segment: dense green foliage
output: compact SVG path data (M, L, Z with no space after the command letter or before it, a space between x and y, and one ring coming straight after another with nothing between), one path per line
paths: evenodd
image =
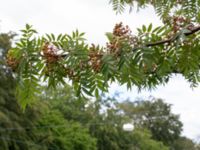
M48 101L50 109L56 111L60 111L67 120L71 122L72 121L79 122L83 126L88 128L91 136L95 137L97 141L97 148L100 150L114 150L112 149L119 150L127 150L136 148L144 150L153 149L166 149L175 150L193 148L197 150L194 142L181 136L182 124L179 119L179 116L172 113L171 110L171 105L164 103L162 99L141 100L133 102L130 101L118 102L115 99L102 97L99 100L93 101L86 99L84 100L78 99L72 94L71 96L65 93L73 93L72 89L68 87L63 88L59 88L56 92L49 92L49 90L42 96L43 101ZM135 127L134 132L127 132L122 130L123 124L129 122L133 122ZM163 142L165 146L162 144Z
M1 147L0 148L3 150L14 149L18 150L23 149L28 149L29 146L34 146L33 138L34 134L33 132L28 132L25 130L23 130L24 126L32 127L34 123L34 122L38 115L38 111L34 111L34 113L29 109L27 109L26 113L23 113L18 105L14 95L14 84L13 86L14 81L11 75L11 74L3 72L6 71L1 69L0 70L0 77L1 75L0 82L0 109L1 107L0 115L0 143ZM18 131L15 131L15 127L16 128L22 129Z
M46 146L51 149L58 150L96 150L96 140L89 135L88 132L87 128L84 127L79 124L81 123L75 122L70 122L65 119L63 115L60 111L50 111L42 117L38 124L40 126L41 126L45 127L35 131L39 135L40 139L39 143ZM44 128L47 127L49 128Z
M195 145L193 141L185 137L183 137L179 138L179 139L175 141L174 146L174 150L199 150L198 146L196 145Z
M168 20L167 19L174 15L176 16L179 15L179 16L181 15L191 19L196 22L199 23L200 19L200 13L199 15L200 7L199 9L200 1L198 0L156 0L110 0L110 3L112 3L114 11L115 11L118 13L122 13L127 5L128 6L130 7L130 12L133 8L134 10L134 6L137 6L138 9L143 8L150 6L153 6L155 9L155 13L156 11L157 15L161 17L161 18L164 22Z
M55 88L62 84L65 85L69 79L77 95L83 97L87 95L98 97L100 91L107 92L110 82L118 81L121 84L126 84L128 89L135 85L139 88L154 88L160 84L166 84L173 73L177 73L181 74L194 86L198 85L200 77L199 72L199 60L200 56L199 49L199 32L200 28L199 23L199 12L200 1L187 0L183 1L179 1L155 0L151 1L147 0L140 1L132 0L112 0L114 10L118 11L125 5L130 5L137 4L139 8L152 5L163 21L163 25L158 27L152 24L143 26L139 28L137 33L133 34L128 26L124 26L122 23L116 24L113 31L106 34L108 41L107 45L103 47L91 44L87 44L84 38L84 33L74 32L70 35L66 34L61 34L57 36L53 34L47 34L41 37L38 36L36 31L29 25L22 31L22 35L14 48L10 49L7 55L7 62L18 77L17 96L23 108L34 101L34 97L38 94L41 81L47 83L50 88Z
M101 99L94 101L77 99L74 95L66 95L66 93L73 93L72 89L66 88L60 88L52 93L48 91L43 98L45 101L50 99L50 109L53 109L61 111L63 115L67 120L80 122L84 126L88 127L92 136L96 137L97 141L97 146L99 150L110 149L123 149L125 150L130 149L134 146L139 145L147 146L143 149L145 150L151 147L151 143L155 148L161 149L158 145L162 145L161 143L157 142L158 140L165 144L173 150L179 147L187 149L190 146L195 147L195 144L189 139L182 143L181 130L182 132L182 124L179 119L179 116L172 113L171 110L171 105L165 103L161 99L141 100L133 102L129 101L119 102L112 98L107 98L101 97ZM134 122L135 128L133 133L126 132L122 130L122 125L128 122ZM146 144L140 144L145 142L146 140ZM162 130L155 130L160 128ZM140 137L142 137L142 141Z
M91 135L97 139L97 146L98 150L129 150L137 148L143 150L168 150L167 146L163 145L162 141L159 142L153 139L151 132L144 128L137 128L132 132L127 132L123 131L122 127L125 122L130 120L127 115L122 115L119 113L121 110L115 108L116 102L114 99L102 98L98 100L93 101L86 99L84 100L78 99L73 95L63 94L67 91L69 93L73 93L72 89L69 89L69 86L64 88L59 88L57 92L49 93L48 94L48 90L44 96L43 95L43 100L48 99L50 109L56 111L60 111L67 120L72 121L80 122L81 125L88 128Z

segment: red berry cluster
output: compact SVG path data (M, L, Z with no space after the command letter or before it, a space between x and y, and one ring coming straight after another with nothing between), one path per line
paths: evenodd
M106 44L107 48L109 53L114 54L116 56L120 56L121 52L120 48L121 48L120 42L119 42L115 40L112 41Z
M18 61L20 60L18 60L12 56L12 54L10 50L9 50L7 55L6 58L6 63L7 63L10 68L11 66L11 68L14 72L17 68L20 62Z
M95 46L93 43L91 47L90 46L89 59L89 64L95 72L99 72L100 71L102 62L101 59L103 55L102 49L101 51L99 47L100 46Z
M57 54L58 50L58 49L54 44L47 42L46 42L43 47L42 49L43 57L45 58L46 62L46 68L45 73L48 77L54 70L54 66L53 65L60 60L61 57Z
M129 27L127 26L123 26L123 23L121 22L118 24L116 24L113 30L113 34L114 36L113 40L108 43L107 44L107 48L109 53L113 54L115 54L113 55L117 57L121 55L121 50L122 42L123 40L127 40L130 36L131 35L131 31Z
M188 24L188 20L182 16L177 16L179 17L173 17L173 31L176 32L182 29L187 22Z
M6 63L7 63L9 67L11 67L14 72L17 68L19 64L19 60L18 60L11 55L8 54L6 58Z
M122 22L118 23L120 24L116 24L113 30L113 36L114 36L112 40L108 43L107 44L107 48L109 53L113 54L117 57L121 55L123 44L126 43L130 46L133 47L137 45L138 41L137 37L135 37L131 34L132 32L128 26L124 26Z
M121 22L118 24L116 24L113 30L113 35L121 37L130 35L131 34L131 30L130 30L129 26L123 26L123 23Z
M57 54L58 50L58 49L54 44L47 42L46 42L43 47L42 50L42 51L47 63L49 64L57 62L61 57Z

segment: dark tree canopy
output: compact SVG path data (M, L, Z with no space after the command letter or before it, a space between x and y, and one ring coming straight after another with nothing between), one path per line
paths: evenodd
M122 12L124 7L127 5L134 9L136 4L139 9L146 7L153 6L158 16L163 22L163 26L154 26L153 23L149 25L143 25L141 28L137 29L138 33L132 34L131 29L121 23L116 24L112 32L106 34L108 41L107 45L102 47L98 45L88 44L84 38L84 33L74 32L70 35L66 34L61 34L57 36L53 34L47 34L43 36L38 36L36 31L29 25L22 31L22 35L19 40L12 49L10 49L7 55L7 63L15 73L18 79L17 94L19 100L23 107L34 100L35 95L40 92L39 88L43 80L51 88L55 88L61 85L65 85L69 79L78 96L83 97L89 95L98 97L101 91L108 92L109 83L118 81L121 85L125 84L129 90L132 86L136 86L140 89L145 88L154 88L158 85L162 84L166 84L174 73L183 75L191 84L191 86L197 86L200 79L199 68L200 50L199 52L200 42L199 37L200 23L199 25L200 17L200 0L183 0L185 1L175 0L111 0L114 10L118 12Z

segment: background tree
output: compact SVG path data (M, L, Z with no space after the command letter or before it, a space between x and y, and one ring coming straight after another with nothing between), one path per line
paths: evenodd
M177 150L186 150L190 149L191 150L198 150L194 142L191 140L185 137L182 137L180 138L174 142L174 148L172 149Z
M1 55L5 57L8 50L11 49L13 41L13 38L17 35L13 32L8 32L10 33L1 33L0 36L0 43Z
M38 129L35 132L39 134L39 139L38 143L43 144L41 145L46 145L47 149L64 150L96 150L96 139L90 136L89 131L88 133L88 128L83 126L78 122L70 121L66 120L61 112L57 111L49 111L47 112L46 112L38 123L38 126L42 127Z
M137 126L149 129L152 133L154 139L160 141L169 146L169 145L173 145L174 141L179 138L182 130L182 126L183 126L180 120L179 121L179 116L172 113L171 110L171 105L166 103L161 99L156 99L154 98L150 100L141 100L133 102L129 101L125 101L118 104L119 109L121 109L125 115L129 116L134 122L136 126Z
M74 94L73 96L73 91L70 87L66 86L64 88L60 88L56 91L48 93L46 97L51 97L51 99L46 98L49 102L50 110L60 111L62 113L66 120L69 120L73 122L78 122L84 127L88 127L91 136L95 137L97 140L97 150L105 150L103 149L111 150L115 149L116 150L129 150L134 149L149 150L154 149L163 150L168 149L166 145L165 147L162 142L159 142L153 139L152 140L152 135L149 131L145 129L137 128L132 132L129 133L122 130L123 124L130 120L126 114L124 116L119 112L123 110L115 109L116 105L116 100L109 98L102 97L96 100L86 99L78 99ZM65 93L72 93L69 97L69 95ZM43 96L45 102L45 96Z

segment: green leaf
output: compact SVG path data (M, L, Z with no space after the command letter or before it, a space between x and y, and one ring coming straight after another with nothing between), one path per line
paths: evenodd
M95 89L95 97L98 98L99 98L99 90L97 89Z
M55 37L54 34L51 33L51 38L52 36L53 41L55 41Z
M48 34L46 34L46 36L49 42L50 41L51 43L52 39L51 36Z
M26 30L32 29L31 28L32 26L28 24L26 24Z
M59 41L62 37L64 35L60 34L59 34L57 38L57 41Z
M108 32L105 34L108 39L110 42L113 41L113 37L114 37L112 33L110 32Z
M146 32L146 26L144 24L142 27L142 31L145 32Z
M152 28L152 23L151 23L148 28L147 31L150 32L151 32Z

